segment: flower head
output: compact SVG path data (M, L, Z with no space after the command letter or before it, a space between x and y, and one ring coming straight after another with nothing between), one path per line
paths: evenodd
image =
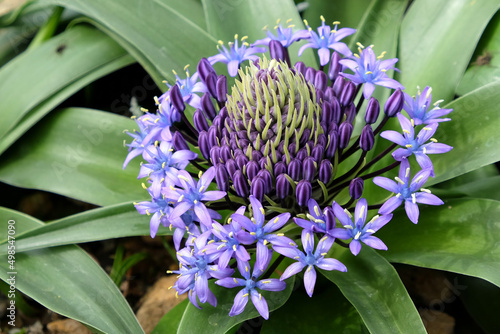
M404 147L405 148L399 148L392 154L395 160L400 161L407 158L412 155L415 155L417 161L423 170L429 168L431 171L431 176L434 177L433 165L431 160L426 154L434 154L445 153L451 150L453 148L447 144L437 143L436 139L432 138L438 127L438 123L432 123L422 128L415 138L415 133L414 124L399 112L397 116L404 134L390 130L382 132L380 136L384 138Z
M285 48L289 47L292 44L297 41L308 38L311 34L306 30L301 30L294 32L293 31L294 24L289 24L291 21L291 19L287 21L288 26L284 29L279 20L278 19L277 24L274 28L276 31L276 35L271 32L267 27L263 27L265 28L267 37L263 39L258 40L253 43L252 46L264 45L268 46L270 41L273 40L279 41Z
M331 258L325 258L330 249L333 244L334 240L325 236L318 243L315 251L314 248L314 235L310 230L304 229L301 236L304 253L295 247L284 247L278 246L274 248L279 253L287 257L298 260L299 261L288 266L280 278L280 280L284 280L300 272L307 266L304 276L304 282L305 288L309 296L312 297L317 275L314 267L329 271L336 270L346 272L347 268L338 260Z
M223 198L226 194L226 192L218 191L207 191L208 187L215 176L215 168L211 167L202 175L200 171L200 178L198 182L194 181L189 173L183 170L178 172L178 183L183 189L179 189L172 186L163 190L164 194L169 198L177 202L175 208L170 214L169 219L174 219L179 217L187 211L193 208L196 215L200 221L202 223L207 226L211 226L212 220L210 213L202 201L213 201Z
M351 74L342 73L341 75L356 84L364 84L363 89L363 95L366 100L371 97L376 85L394 89L404 89L404 87L397 81L388 77L386 73L389 70L395 69L394 64L399 60L396 58L384 60L379 60L383 57L384 53L377 58L371 46L365 48L359 47L359 54L355 54L349 59L343 59L338 62L347 67L355 73Z
M229 50L225 47L222 41L219 41L217 47L220 53L217 55L208 58L208 61L212 64L219 62L222 62L228 65L228 71L229 75L233 77L237 75L239 66L243 61L248 60L254 61L260 58L254 54L266 52L266 49L261 47L252 47L245 41L247 37L245 35L241 40L243 45L239 46L238 39L238 35L235 35L235 41L233 44L232 42L228 43L230 48Z
M353 54L349 49L346 44L339 41L344 38L355 33L356 29L346 28L337 29L337 27L340 22L333 22L335 28L332 30L329 25L325 25L325 20L323 16L321 16L322 24L318 29L317 33L308 25L307 21L303 20L308 29L309 34L308 43L302 46L299 50L299 57L303 52L304 50L311 47L317 49L320 60L320 65L323 66L329 62L330 58L330 49L332 49L339 52L345 56L349 56Z
M434 102L434 106L431 110L432 93L432 87L427 86L421 93L419 89L414 99L408 94L404 92L405 102L404 109L408 114L413 121L415 125L436 123L439 122L450 121L450 118L439 118L450 113L454 109L442 109L438 106L442 100Z
M391 213L404 202L406 212L410 220L414 223L418 223L419 210L417 204L418 203L433 205L441 205L445 203L438 198L438 197L430 193L430 191L422 188L425 183L431 174L431 169L425 169L418 172L412 180L410 177L410 165L407 159L403 159L400 166L399 177L396 177L396 182L384 177L375 177L373 182L379 186L396 194L396 196L392 197L385 202L378 212L383 215Z
M387 246L378 238L372 235L392 219L392 214L373 217L369 222L365 224L368 206L366 198L361 198L355 206L354 222L351 214L343 209L338 203L334 202L333 205L334 214L344 228L337 228L332 231L332 234L339 239L348 239L352 238L349 247L353 255L359 254L361 247L361 242L375 249L383 250L387 250Z

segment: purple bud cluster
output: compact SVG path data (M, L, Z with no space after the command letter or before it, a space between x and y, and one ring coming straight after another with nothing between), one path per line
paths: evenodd
M330 256L334 242L348 247L353 255L358 255L363 245L384 251L388 247L374 234L391 220L393 211L403 204L410 220L417 224L419 215L418 204L439 205L444 203L423 186L435 173L429 154L445 153L453 148L438 142L433 136L451 109L440 109L441 100L431 105L432 98L430 86L411 98L401 84L388 76L387 71L395 70L396 58L385 60L375 56L372 46L364 47L358 43L358 54L353 54L341 39L354 33L355 29L330 27L322 17L322 25L315 31L305 22L308 29L293 31L293 24L284 29L278 21L275 35L267 30L267 37L250 45L244 37L225 46L219 41L219 55L201 59L192 77L186 67L186 79L181 79L174 71L176 82L156 102L156 113L146 112L135 120L139 129L127 133L133 138L123 168L136 156L143 157L138 177L152 199L134 204L138 212L150 216L151 237L155 236L161 224L173 231L173 240L180 263L177 283L173 286L178 294L188 293L190 301L199 309L199 303L217 304L217 298L209 289L208 280L215 279L215 284L228 288L239 288L229 315L242 314L250 298L262 317L269 319L269 306L260 291L283 291L286 287L286 280L304 270L304 285L309 297L313 294L318 269L347 272L346 266ZM299 40L307 41L299 50L299 57L306 48L317 48L320 68L307 66L302 62L291 64L288 47ZM395 194L384 202L369 203L362 193L371 178L373 183ZM295 260L278 279L269 277L284 256ZM381 101L372 96L376 85L394 90L381 109ZM239 75L232 86L226 75L216 73L212 65L217 62L225 62L230 78ZM398 118L402 131L381 131L391 116ZM391 153L394 162L376 171L370 168ZM409 159L415 158L420 168L412 178ZM394 181L382 176L399 166L399 174ZM381 145L383 152L367 161L376 145ZM377 135L394 143L383 150L387 143L376 142ZM223 222L220 210L232 210L230 216ZM254 54L270 52L271 60ZM275 252L281 254L280 260L272 260ZM242 63L248 60L250 64L242 69Z

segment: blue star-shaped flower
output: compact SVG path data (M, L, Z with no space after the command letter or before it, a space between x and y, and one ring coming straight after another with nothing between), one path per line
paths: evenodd
M297 41L310 37L310 34L308 30L300 30L294 33L293 30L294 25L289 24L287 28L283 28L278 19L277 24L274 28L277 31L275 36L270 30L265 27L267 37L263 39L258 40L253 43L252 46L264 45L268 46L271 40L275 40L281 42L284 48L288 48L292 44ZM288 20L287 23L288 23L292 20Z
M389 198L382 206L379 211L380 214L384 215L392 212L404 202L406 212L410 220L414 223L418 223L419 210L417 204L418 203L433 205L441 205L445 203L426 189L422 189L422 187L430 176L431 174L431 170L425 169L418 172L412 180L410 177L410 165L407 159L401 161L399 173L399 177L396 177L396 182L384 177L374 177L373 182L379 186L396 194L396 196Z
M422 92L418 91L414 99L408 93L404 93L405 100L405 104L403 108L408 114L413 121L415 125L436 123L439 122L450 121L450 118L438 118L450 113L454 109L440 109L439 104L442 100L434 103L434 108L430 109L431 105L432 97L432 88L427 86Z

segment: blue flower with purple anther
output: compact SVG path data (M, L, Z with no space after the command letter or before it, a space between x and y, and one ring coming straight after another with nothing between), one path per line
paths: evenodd
M348 271L344 264L337 260L332 258L325 258L335 240L326 236L322 237L314 251L314 235L311 230L303 229L301 236L304 252L300 251L297 247L282 247L278 246L274 247L275 251L287 257L294 259L299 261L288 266L280 278L280 280L284 280L300 272L306 267L307 268L304 274L304 284L307 294L312 297L316 281L316 271L314 267L329 271L336 270L343 272Z
M399 148L392 153L395 160L400 161L407 158L412 155L415 155L417 161L423 170L424 169L431 168L431 176L434 177L433 165L431 160L426 154L436 154L445 153L451 150L453 148L447 144L437 143L436 139L432 138L438 127L438 123L434 123L427 125L420 130L419 134L415 138L414 124L399 112L397 116L404 134L390 130L382 132L380 136L395 143L404 147L405 148ZM427 144L426 142L430 140Z
M322 25L317 29L318 33L317 33L309 26L306 20L304 20L309 32L308 43L302 46L299 50L298 54L300 57L306 48L313 48L318 49L318 53L320 61L320 65L323 66L327 64L330 60L330 48L346 56L351 56L352 54L346 44L339 41L344 38L355 33L357 29L345 28L337 29L337 27L340 22L333 22L334 26L333 31L329 26L325 25L325 19L321 15Z
M405 204L405 209L408 217L414 224L418 223L419 210L417 203L432 205L441 205L445 203L436 196L431 194L429 190L422 187L430 176L432 170L425 169L418 172L412 180L410 177L410 165L407 159L401 161L399 173L399 177L396 177L396 182L384 177L374 177L373 182L377 185L396 194L396 196L389 198L382 206L379 210L379 214L385 215L392 212L404 202Z
M160 223L166 227L172 222L168 219L169 215L173 209L171 202L166 199L162 196L156 197L149 190L151 197L151 201L134 202L134 205L137 211L141 214L146 214L151 217L150 222L150 234L152 238L154 238L158 230Z
M266 52L266 49L262 47L252 47L245 41L248 36L244 36L241 40L243 45L239 46L238 39L238 35L235 35L235 43L229 42L230 49L229 50L225 47L222 41L219 41L217 47L220 53L217 55L209 57L208 60L212 65L218 62L222 62L227 64L228 70L229 75L233 77L237 75L239 66L243 61L248 60L254 61L260 58L254 54L258 53L262 53Z
M288 28L283 28L278 19L277 24L274 28L276 31L276 35L271 32L267 27L263 27L265 28L267 37L256 41L251 45L254 46L264 45L268 46L271 40L275 40L281 42L283 47L288 48L292 44L297 41L304 39L309 38L310 34L308 30L301 30L293 32L294 25L289 23L292 21L287 19Z
M290 213L283 213L269 220L267 224L264 225L265 219L265 212L261 203L251 194L249 198L252 206L253 217L250 219L243 215L236 213L231 216L232 220L242 226L246 231L242 230L237 233L237 239L244 244L251 244L257 241L257 262L263 264L268 261L267 257L269 254L267 246L267 243L271 243L274 246L278 245L283 246L295 245L292 240L286 237L282 234L270 234L284 226L290 218Z
M129 144L124 144L130 148L128 148L129 152L123 164L123 169L125 169L129 162L134 158L142 154L143 154L145 147L149 146L152 142L151 138L148 138L149 130L149 126L143 122L142 118L140 118L135 120L140 130L133 130L132 132L126 131L124 132L133 138L132 142Z
M439 118L450 113L454 109L442 109L438 106L443 100L436 101L434 104L434 108L430 109L432 101L432 88L427 86L422 92L418 91L414 99L408 94L404 92L405 104L403 108L408 114L413 121L415 125L436 123L439 122L450 121L450 118Z
M329 230L335 227L335 218L331 207L326 207L322 212L318 204L315 200L311 198L308 202L308 207L309 211L306 215L309 220L304 219L300 218L293 218L294 222L299 226L307 230L309 230L315 233L326 233L328 236Z
M364 84L363 89L363 95L366 100L371 97L376 85L394 89L404 89L404 87L397 81L388 77L386 73L389 70L397 70L393 65L399 60L396 58L384 60L380 60L386 52L377 58L371 46L365 48L359 47L359 54L355 54L349 59L343 59L338 62L347 67L355 73L353 74L340 73L341 75L356 84Z
M261 316L267 320L269 317L269 311L267 301L258 290L273 291L283 291L286 287L286 283L278 279L266 278L267 279L258 280L258 279L268 267L271 258L271 254L269 254L265 263L259 263L258 259L256 262L251 276L250 273L250 264L246 261L238 261L238 270L243 278L239 278L229 277L216 281L215 284L228 288L243 287L243 289L235 296L234 303L230 311L229 316L234 316L242 313L244 310L248 302L248 296L250 296L253 304ZM272 253L272 251L267 249L268 253Z
M203 250L212 231L208 231L196 237L193 243L193 248L189 247L184 248L177 252L177 257L180 262L180 269L176 271L169 271L166 273L174 273L179 275L176 285L176 291L187 292L186 287L190 290L196 290L196 294L202 304L207 302L213 295L209 289L208 284L208 279L213 277L219 279L227 277L233 274L234 270L230 268L220 269L214 262L219 257L218 253L208 255Z
M218 242L212 243L207 246L207 254L210 254L220 252L218 264L220 268L226 268L231 258L235 257L238 262L243 261L250 261L250 256L246 249L239 241L236 237L237 233L241 230L241 226L236 221L231 221L230 223L223 226L216 222L212 222L212 233L221 240ZM240 214L244 213L244 206L243 209Z
M185 168L189 164L189 160L194 160L197 156L197 154L188 150L181 150L174 152L172 142L162 141L159 145L155 146L152 145L145 149L143 157L148 163L142 165L139 173L138 178L149 177L149 179L152 184L150 188L154 197L160 197L161 187L167 187L170 185L175 185L177 179L178 171Z
M215 168L211 167L204 173L200 174L198 182L195 182L191 176L187 171L182 170L178 172L178 185L182 187L182 189L176 188L172 186L162 189L162 191L166 197L171 199L176 202L174 210L170 214L169 219L174 219L179 217L190 209L194 209L195 214L201 223L209 227L212 223L212 219L209 211L202 201L214 201L223 198L226 194L226 192L220 191L206 191L215 176Z
M361 247L361 242L375 249L383 250L387 250L387 246L378 238L372 235L392 219L392 214L382 215L383 216L375 215L369 222L365 224L368 208L367 202L365 198L361 198L355 206L354 222L351 214L347 211L343 210L339 204L333 201L333 209L336 217L344 228L335 228L330 232L333 236L343 240L352 239L349 245L349 247L353 255L359 254Z
M182 80L174 70L173 72L176 79L175 83L180 89L181 94L184 102L190 105L195 108L201 108L201 97L194 93L203 93L207 92L207 88L204 83L198 80L199 76L196 71L191 77L188 68L189 65L186 65L184 69L186 72L186 78ZM170 89L174 85L171 85L166 82L166 84Z

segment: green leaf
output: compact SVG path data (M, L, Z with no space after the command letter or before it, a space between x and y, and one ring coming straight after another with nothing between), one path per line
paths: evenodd
M473 57L474 61L470 64L457 89L456 94L459 95L464 95L491 82L496 81L500 79L500 57L498 56L500 52L500 12L498 12L491 21L483 34Z
M228 314L233 304L234 298L241 289L236 288L230 289L210 283L209 286L217 298L217 307L213 307L207 303L202 306L202 310L197 309L194 305L190 304L187 306L178 329L178 333L199 333L203 332L215 334L220 333L225 333L234 326L243 322L246 320L258 317L260 315L252 303L250 297L244 312L239 315L231 317ZM282 306L289 298L293 288L295 277L286 280L287 285L286 289L280 292L266 291L262 291L262 297L266 299L269 309L269 313Z
M413 225L408 219L404 210L397 210L391 222L378 232L378 236L387 244L389 250L383 255L390 261L460 273L476 277L482 278L500 286L500 250L497 237L500 233L500 223L498 219L500 215L500 202L483 199L455 199L446 201L444 205L435 207L421 207L418 225Z
M451 108L455 110L450 114L452 121L441 123L434 137L439 141L452 146L453 150L445 154L439 154L431 156L437 176L428 182L426 186L438 183L500 160L500 137L497 132L500 127L500 119L498 115L498 106L500 102L500 96L498 92L500 88L500 81L489 84L454 101L443 108Z
M150 235L149 223L150 217L145 215L139 215L131 202L91 210L64 218L39 227L26 233L22 233L18 231L16 238L16 251L21 252L49 247L87 242L132 236ZM4 244L6 240L0 239L2 244L0 247L0 254L6 253L7 245ZM160 225L159 234L172 234L172 232Z
M417 84L421 87L432 86L435 99L442 99L448 102L452 99L458 82L463 75L480 37L488 22L495 13L499 7L499 0L474 1L466 0L457 0L452 3L446 0L417 0L412 3L403 21L400 38L400 61L398 66L401 71L399 78L409 94L413 95L416 91Z
M180 72L186 64L196 65L201 57L217 53L215 46L216 41L203 29L204 23L201 14L201 6L199 2L194 0L177 1L173 0L154 0L139 3L135 0L110 1L90 0L39 0L43 3L55 4L75 10L93 19L110 31L120 37L119 43L136 57L137 61L143 65L154 66L156 72L150 73L158 83L165 78L173 83L176 79L170 70L174 69Z
M295 291L285 305L273 313L269 320L264 323L261 330L261 334L272 333L328 333L333 331L333 329L341 329L347 333L362 333L361 329L363 323L357 311L342 294L337 287L330 283L328 288L319 290L316 286L313 297L310 297L304 292L302 287ZM325 310L328 311L329 316L325 318ZM289 315L298 315L293 317Z
M54 38L35 49L24 53L0 69L0 99L9 108L4 109L2 121L0 125L0 138L6 135L26 114L48 98L89 73L98 69L104 65L125 55L124 50L109 38L97 30L82 26L76 26ZM60 46L64 46L63 51L58 51Z
M463 184L457 187L452 188L451 190L464 193L470 197L477 198L493 199L494 200L500 201L500 192L497 190L500 189L500 175L486 178L472 182Z
M344 295L355 307L371 333L426 333L425 329L417 311L398 275L393 266L374 250L364 245L357 257L352 255L348 249L334 246L334 257L346 265L348 271L346 273L335 271L320 271L323 275L336 284Z
M274 26L279 18L283 26L287 26L286 20L290 19L296 30L305 29L297 10L292 0L277 0L269 1L263 0L241 1L211 0L202 0L207 20L207 29L215 38L227 42L234 41L234 35L239 33L240 37L247 36L250 44L256 40L266 37L263 27L268 26L271 31L274 32ZM290 56L293 63L299 60L310 66L316 66L316 60L312 49L307 49L299 59L297 54L299 48L297 43L290 48ZM316 22L310 22L314 27Z
M114 114L89 109L69 108L52 113L19 141L14 148L5 154L0 165L0 180L15 186L45 190L99 205L109 205L133 200L146 199L148 195L137 180L137 160L133 161L126 170L122 170L122 165L128 150L122 146L124 139L130 141L130 137L123 133L124 128L132 130L135 123L131 120Z
M118 289L98 264L85 252L78 247L72 245L46 249L23 253L15 253L15 268L9 268L8 261L1 261L0 266L0 278L5 282L15 276L15 285L17 289L51 310L64 316L72 318L92 327L98 331L106 333L144 333L128 304ZM30 229L43 223L23 214L0 208L0 216L2 220L11 219L15 221L16 231ZM1 229L0 239L5 239L6 229Z
M151 333L152 334L176 333L180 322L183 315L187 306L190 300L186 299L185 300L175 306L175 307L162 317L162 318Z

